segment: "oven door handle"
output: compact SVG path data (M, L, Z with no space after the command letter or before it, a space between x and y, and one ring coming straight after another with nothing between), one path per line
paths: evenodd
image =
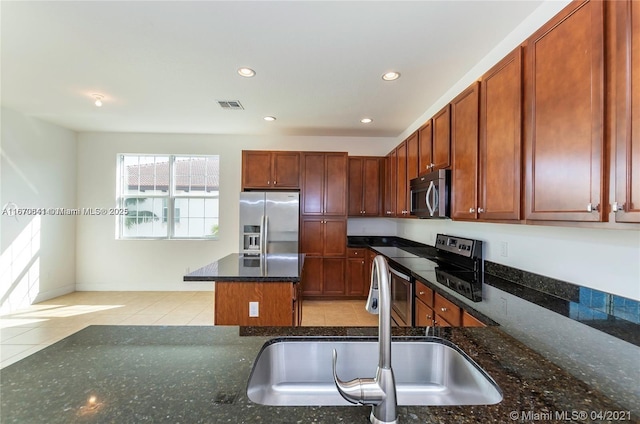
M389 272L395 275L404 280L409 281L410 281L410 277L390 267L389 268Z

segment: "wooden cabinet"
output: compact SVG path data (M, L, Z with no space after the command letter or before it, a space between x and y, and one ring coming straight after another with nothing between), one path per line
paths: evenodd
M451 165L451 118L450 105L447 105L432 117L433 132L432 137L432 151L431 158L433 166L430 167L430 171L449 168Z
M477 191L478 157L479 111L479 95L480 87L479 83L475 82L451 102L451 130L452 162L451 219L477 219Z
M347 216L347 170L348 166L347 153L301 152L302 167L301 186L301 215L324 215Z
M301 218L300 251L306 254L303 275L303 293L304 297L313 296L336 296L345 294L345 279L346 245L347 241L346 232L346 219L338 217L326 217L306 216Z
M396 195L395 212L397 217L409 217L408 202L408 192L409 188L407 182L407 144L405 139L396 149L396 183L395 187Z
M397 152L394 148L385 158L385 173L384 196L384 216L393 217L396 215L396 199L397 189L396 185L397 177Z
M419 171L419 135L418 130L408 138L406 142L407 146L407 186L409 189L411 180L418 177ZM409 194L407 194L407 198L409 198Z
M381 172L384 168L382 162L383 159L378 157L348 157L349 168L348 179L348 216L379 216L380 214L382 199Z
M295 189L299 188L300 169L300 157L299 152L281 151L242 151L242 189Z
M290 326L299 324L299 314L297 300L298 284L290 282L217 282L215 292L214 325L269 326ZM250 316L250 303L257 303L257 316Z
M447 299L417 279L415 285L414 312L414 320L415 326L421 327L432 326L446 327L451 326L479 327L485 325L462 308Z
M301 218L300 233L300 251L308 256L335 257L345 257L347 240L346 233L346 220L341 218L321 217L308 217L306 216Z
M302 277L302 295L305 297L342 297L345 293L345 274L346 258L306 257Z
M520 46L486 73L481 80L480 97L479 178L477 209L478 217L483 220L519 220L521 200L521 165L522 79L522 48Z
M434 319L435 315L432 308L431 308L419 300L416 300L415 305L415 326L420 327L430 327L434 325Z
M367 253L367 249L363 248L348 248L347 271L347 295L360 297L368 295L367 274L367 266L368 260Z
M612 14L614 21L612 38L615 54L610 58L613 63L613 71L614 101L612 107L614 111L613 155L612 178L614 182L611 199L613 220L624 223L640 223L640 4L636 1L623 1L611 2L607 5L614 9Z
M603 2L598 1L572 2L527 40L525 47L526 62L524 75L525 87L525 219L534 220L602 221L603 169L604 80L603 65Z
M442 326L461 326L462 322L462 317L461 308L456 305L437 293L434 294L434 310L436 314L436 324Z
M440 169L450 168L450 106L448 105L428 121L418 130L419 138L419 159L418 174L420 175ZM434 129L437 124L437 130Z

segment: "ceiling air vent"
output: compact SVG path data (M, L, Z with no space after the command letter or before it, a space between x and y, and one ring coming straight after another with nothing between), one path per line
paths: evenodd
M243 110L244 108L238 100L219 100L216 102L218 102L221 108L231 110Z

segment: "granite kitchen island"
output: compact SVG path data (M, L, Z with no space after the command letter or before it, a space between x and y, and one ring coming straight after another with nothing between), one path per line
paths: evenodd
M264 343L278 337L377 338L377 328L331 327L268 327L90 326L2 370L0 423L160 423L164 424L187 423L369 423L370 406L330 406L280 407L255 404L247 398L247 384L254 361ZM480 328L443 328L441 336L458 345L494 379L503 392L503 401L494 405L425 407L421 406L402 406L398 408L400 423L448 423L569 422L576 423L615 422L601 417L617 417L617 421L638 423L638 416L616 402L626 396L619 392L615 399L606 396L593 385L586 384L495 327ZM393 328L394 337L424 337L425 328Z
M302 305L301 288L301 279L304 262L304 254L271 254L249 255L235 253L226 256L184 276L184 281L208 281L215 282L214 315L214 325L272 326L300 326Z

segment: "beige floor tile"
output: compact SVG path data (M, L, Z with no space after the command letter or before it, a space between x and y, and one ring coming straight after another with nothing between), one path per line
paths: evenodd
M144 315L133 315L119 323L118 325L154 325L158 320L165 315L159 314L146 314Z
M210 326L214 325L214 318L212 313L201 313L194 318L190 321L189 321L188 325Z
M174 313L166 314L154 323L156 325L186 325L196 317L192 314Z

